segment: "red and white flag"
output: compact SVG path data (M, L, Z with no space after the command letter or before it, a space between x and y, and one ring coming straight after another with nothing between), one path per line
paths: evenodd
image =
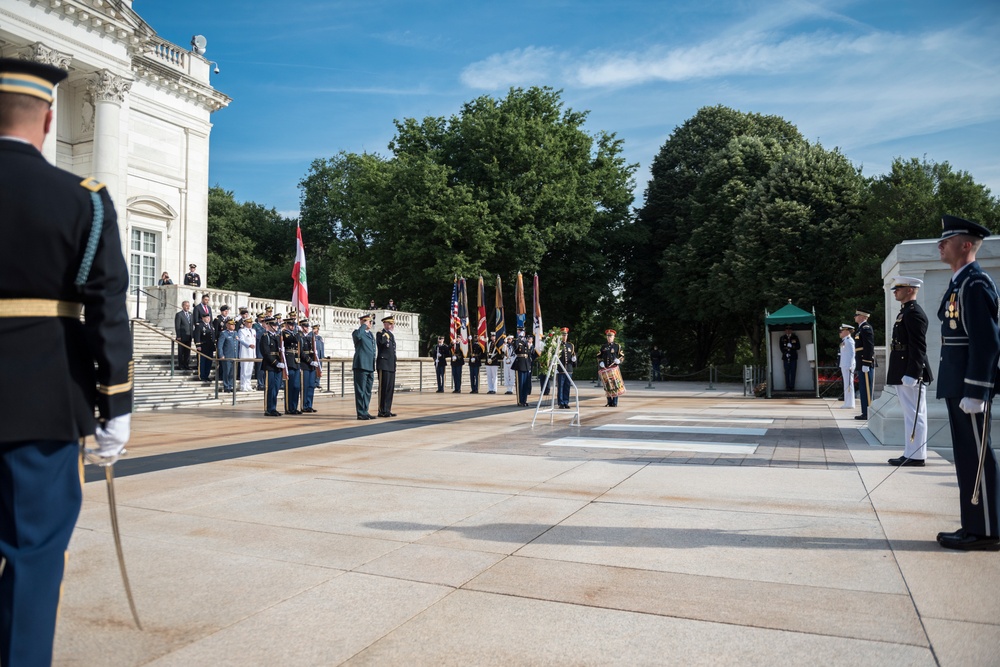
M292 308L298 312L301 317L308 318L309 314L306 262L301 232L301 228L297 226L296 254L291 276L293 280L293 294L291 300Z

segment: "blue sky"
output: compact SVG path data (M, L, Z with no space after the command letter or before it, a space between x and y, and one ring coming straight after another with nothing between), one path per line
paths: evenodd
M164 38L186 48L195 33L208 38L206 58L219 63L212 85L234 99L231 106L214 114L209 182L234 192L236 198L298 215L299 185L312 160L345 151L387 154L396 119L457 115L463 103L482 95L504 97L511 86L547 85L562 90L565 106L590 112L585 130L614 132L624 141L627 160L638 164L635 205L640 207L651 162L672 131L704 106L723 104L743 111L778 115L795 124L806 138L840 150L868 176L885 172L895 156L925 158L967 171L1000 197L1000 3L996 0L837 0L809 2L751 1L568 0L550 1L339 0L280 2L254 0L135 0L134 9Z

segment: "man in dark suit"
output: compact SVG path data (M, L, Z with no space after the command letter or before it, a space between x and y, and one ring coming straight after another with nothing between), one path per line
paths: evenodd
M904 451L902 456L888 460L889 465L921 467L925 465L927 438L927 420L926 395L923 385L928 384L934 379L928 366L926 348L927 316L916 300L922 280L910 277L900 276L893 279L891 287L895 299L902 304L893 326L891 348L889 355L886 384L895 386L903 418L904 428Z
M374 337L370 331L371 323L371 316L366 314L359 317L360 325L352 334L355 351L352 365L357 416L357 420L367 420L376 418L368 413L374 381L374 375L376 360L376 346Z
M938 245L940 259L950 266L954 273L948 289L944 294L938 312L941 322L942 348L937 384L937 397L945 399L949 417L960 502L961 528L955 532L939 533L937 539L943 547L961 550L1000 550L1000 532L997 503L1000 498L1000 470L992 450L989 434L992 401L997 389L998 361L1000 357L1000 327L997 322L999 297L993 279L983 271L975 256L990 231L974 222L947 215L943 217L943 233Z
M84 179L48 164L40 151L53 122L51 107L55 85L68 76L64 70L27 60L0 59L0 212L5 238L0 247L0 346L8 363L0 364L0 405L4 411L0 438L0 557L4 562L0 582L0 665L50 665L66 553L82 503L80 460L80 441L93 434L97 448L84 450L88 460L107 467L116 462L129 438L132 395L132 346L125 300L129 282L115 210L106 187L90 178Z
M195 314L195 321L200 322L203 316L208 315L211 321L212 311L210 304L210 295L204 294L199 304L195 306L194 310Z
M179 343L181 344L178 349L177 364L179 370L190 370L190 351L189 347L193 341L194 319L194 315L191 310L191 305L189 301L182 302L182 309L175 314L175 332Z
M382 319L383 329L377 336L377 351L376 368L379 380L379 392L378 417L393 417L397 415L391 412L394 390L396 367L396 343L393 332L394 326L394 316L389 316Z

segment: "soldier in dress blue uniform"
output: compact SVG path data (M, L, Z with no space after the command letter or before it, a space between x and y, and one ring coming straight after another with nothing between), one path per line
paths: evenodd
M902 304L893 326L886 381L887 385L896 386L904 425L904 451L902 456L887 460L891 466L925 466L927 438L927 417L925 384L929 384L934 378L928 364L926 349L926 333L928 325L926 314L916 300L922 280L910 277L900 276L894 279L891 286L895 299Z
M132 396L132 346L125 300L129 281L114 206L104 185L51 166L40 151L53 120L51 108L55 86L68 75L61 69L29 61L0 59L0 220L5 232L0 249L0 346L7 362L0 365L0 404L4 407L0 434L0 557L4 562L0 576L0 665L51 665L54 634L67 549L82 502L80 458L82 439L94 434L97 448L85 450L88 460L111 466L120 456L129 437Z
M624 355L620 345L615 342L616 330L612 329L607 329L605 333L607 339L598 352L599 368L603 369L618 366L623 362ZM618 396L612 396L608 395L606 407L617 407L618 403Z
M980 268L975 255L990 231L974 222L947 215L943 219L943 231L938 247L941 260L952 268L954 274L939 306L938 317L942 323L942 344L936 397L945 399L948 411L960 500L961 528L954 532L938 533L938 543L947 548L965 550L1000 550L1000 532L997 503L1000 498L1000 471L991 447L989 432L990 405L996 392L998 361L1000 357L1000 328L998 324L998 295L994 281ZM973 493L978 488L979 497L977 505L973 503ZM983 463L982 477L977 479L981 459Z
M873 402L875 357L875 336L873 328L869 322L870 312L865 310L856 310L855 321L858 327L854 335L856 360L856 367L859 378L859 387L861 407L861 415L854 416L856 420L868 420L868 407Z
M284 328L281 332L281 341L284 353L283 361L287 375L285 383L286 414L302 414L298 408L301 388L300 340L296 331L297 315L295 311L290 311L283 320Z
M272 316L265 316L264 321L265 332L260 336L258 342L261 358L261 366L264 377L266 405L265 416L281 416L282 413L277 411L277 396L282 380L282 374L283 366L281 352L281 342L276 330L276 319Z
M558 367L557 376L556 374L558 392L557 392L558 406L563 409L569 409L571 380L577 359L574 344L568 341L569 328L564 326L561 330L562 338L560 345L559 359L563 367Z
M485 349L478 339L470 340L470 352L468 358L470 389L470 393L475 394L479 393L479 375L480 367L485 356Z
M378 408L377 416L387 418L397 416L391 410L394 393L396 366L396 343L393 332L394 326L394 316L388 316L382 319L383 328L376 337L377 354L376 361L376 371L379 379Z
M210 320L210 315L204 314L201 318L202 321L197 324L194 329L193 341L196 349L199 353L198 358L199 378L203 381L207 382L210 378L210 374L216 349L216 340L215 331Z
M513 344L513 358L512 369L516 375L516 379L518 406L523 407L528 407L527 399L531 386L531 356L532 348L525 337L524 330L519 328L517 332L517 337Z
M438 336L436 345L432 355L434 360L437 386L437 393L444 393L444 388L445 369L448 361L451 357L451 350L449 346L445 344L443 336Z
M299 323L300 329L299 335L301 354L302 386L302 413L314 413L318 412L313 407L313 402L316 385L316 374L319 367L319 361L316 355L314 338L310 330L308 319L301 319Z
M784 371L785 385L785 391L793 391L797 369L798 352L800 348L800 343L799 339L790 326L786 326L784 333L779 340L779 347L781 351Z

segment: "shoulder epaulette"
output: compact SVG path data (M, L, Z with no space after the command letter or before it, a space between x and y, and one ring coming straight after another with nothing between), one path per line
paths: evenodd
M85 188L92 192L98 192L106 186L92 177L88 177L81 181L80 185Z

